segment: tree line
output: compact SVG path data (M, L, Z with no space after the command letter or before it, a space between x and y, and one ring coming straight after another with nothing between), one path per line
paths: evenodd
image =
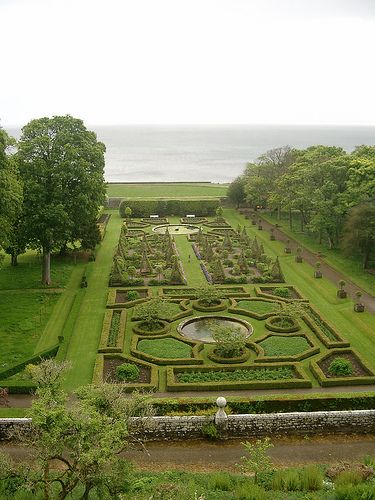
M51 284L50 262L51 252L58 250L64 252L70 244L73 248L77 244L86 249L94 248L101 238L96 222L99 208L105 201L104 162L105 145L98 141L95 133L86 129L83 121L68 115L34 119L22 128L22 135L17 142L0 128L0 245L11 257L12 265L17 265L17 257L28 248L36 249L42 253L42 284Z
M255 209L263 208L276 211L279 218L281 211L289 212L289 228L293 229L294 214L299 213L300 230L317 234L320 242L326 242L329 248L340 246L349 254L358 254L362 256L364 268L368 268L375 252L375 146L358 146L350 153L339 147L317 145L303 149L293 149L287 146L270 150L253 162L247 164L243 174L235 179L228 188L228 198L238 206L245 202Z

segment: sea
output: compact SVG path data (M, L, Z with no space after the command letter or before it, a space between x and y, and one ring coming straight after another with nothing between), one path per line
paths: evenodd
M339 146L350 152L358 145L375 145L375 126L296 126L264 125L217 125L213 126L171 125L142 125L128 126L88 126L106 146L106 157L105 178L107 182L164 182L207 181L215 183L228 183L243 172L247 162L251 162L270 149L287 145L297 148L304 148L316 144ZM5 127L12 136L19 137L20 129Z

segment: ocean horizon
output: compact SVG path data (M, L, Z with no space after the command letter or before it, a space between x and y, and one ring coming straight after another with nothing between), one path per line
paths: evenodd
M98 137L107 147L106 155L105 178L107 182L162 182L207 181L218 183L228 183L243 172L246 163L252 161L270 149L287 145L297 148L304 148L317 144L343 147L348 153L360 144L375 145L375 126L298 125L136 125L92 126L86 127L96 132ZM4 127L12 136L19 137L21 131L19 127Z

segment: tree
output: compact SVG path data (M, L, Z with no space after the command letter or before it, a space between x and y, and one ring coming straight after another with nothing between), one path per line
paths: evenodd
M0 245L4 248L10 247L14 233L14 224L16 224L22 210L22 186L19 179L17 164L14 156L8 153L9 146L12 146L12 140L3 129L0 128Z
M217 219L220 219L223 215L223 208L220 206L218 206L216 210L216 215Z
M241 355L245 347L246 341L246 333L238 327L228 327L220 325L216 325L212 327L212 336L216 343L215 349L215 353L224 358L231 358L236 357Z
M196 294L195 292L196 298L197 300L204 305L209 306L216 305L220 303L220 291L213 286L210 285L196 289Z
M368 269L371 256L375 253L375 205L365 203L361 205L354 207L350 212L345 223L342 244L343 251L348 255L354 254L358 254L362 256L362 264L364 269Z
M241 467L244 471L249 472L249 471L254 473L254 482L257 483L258 477L258 472L267 472L273 469L273 465L271 460L267 454L267 450L273 447L269 437L266 437L262 440L258 440L253 444L247 441L240 443L244 446L247 453L247 456L240 457L242 462Z
M52 251L65 246L69 242L74 242L85 237L89 227L95 224L99 206L103 204L105 196L104 169L104 159L105 145L97 141L96 134L87 130L82 121L68 115L32 120L22 130L22 134L18 147L18 157L21 175L24 185L24 200L23 213L28 240L33 247L41 250L43 256L42 283L51 284L50 267L50 256Z
M86 500L93 488L106 489L115 497L118 493L120 485L125 479L120 476L128 474L127 465L117 455L127 447L128 437L128 420L133 415L143 416L151 413L148 395L135 394L131 399L125 396L120 386L113 384L104 384L83 387L75 392L75 399L68 404L68 395L61 387L62 376L67 368L66 364L60 364L51 359L30 367L29 371L38 388L28 416L32 419L30 432L25 432L20 434L23 444L30 448L34 460L24 480L34 491L41 486L44 492L44 499L56 498L54 493L58 487L58 498L62 500L75 491L77 487L83 485L84 491L81 498ZM62 464L60 469L51 471L52 462Z
M239 208L240 204L244 202L246 198L245 187L245 176L239 176L228 186L227 195L229 200L236 205L236 208Z

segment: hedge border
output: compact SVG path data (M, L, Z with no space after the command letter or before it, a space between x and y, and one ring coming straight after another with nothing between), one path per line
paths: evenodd
M199 353L203 348L203 344L179 338L175 334L170 334L146 338L138 335L133 335L130 348L131 355L137 358L153 364L162 365L202 365L205 361L199 357ZM170 338L184 343L188 345L192 348L192 358L159 358L143 352L137 349L138 343L141 340L151 340L166 339Z
M116 353L112 354L98 354L96 360L93 373L93 378L92 380L94 384L101 384L104 380L104 363L105 359L114 359L112 358L120 359L124 361L124 363L128 362L131 363L136 364L150 368L150 377L151 375L150 383L133 383L127 382L123 387L123 392L132 392L136 390L140 390L144 389L151 390L158 390L159 378L158 369L156 366L139 359L134 358Z
M273 325L271 321L275 318L279 318L280 316L276 314L276 315L269 316L265 322L265 326L269 331L277 333L286 333L284 334L293 333L298 331L302 328L301 327L298 321L292 318L291 318L295 326L287 327L280 327Z
M145 336L162 335L169 332L170 328L170 323L166 321L157 319L159 322L163 324L163 328L158 329L153 332L152 331L144 330L140 327L141 322L137 323L132 326L132 331L137 334Z
M24 369L28 364L38 363L42 360L51 358L56 356L57 353L60 346L60 343L54 345L51 347L38 353L34 354L28 358L26 358L19 363L13 365L1 371L0 372L0 380L3 380L12 376L18 373Z
M261 314L254 312L238 307L238 301L234 299L234 303L231 304L227 312L244 315L261 321L275 315L275 313L273 312ZM247 298L241 298L241 300L244 300L256 302L260 302L277 303L281 304L281 302L277 300L267 299L260 297L251 297Z
M335 348L341 347L343 348L350 347L350 342L346 341L334 327L322 317L320 313L310 304L308 307L313 311L332 333L337 339L336 341L332 341L324 332L315 321L313 318L306 313L302 318L303 320L308 326L318 337L325 346L330 349Z
M226 358L219 356L215 353L215 345L211 345L209 350L207 354L207 357L212 361L216 363L223 364L237 364L247 362L250 357L251 354L248 348L244 348L244 352L242 355L230 358Z
M202 371L223 371L221 370L231 371L244 368L243 364L226 366L211 366L193 367L189 366L167 367L167 375L166 386L167 390L172 392L195 391L213 391L222 390L265 389L312 388L312 383L304 372L301 367L293 363L269 363L267 364L248 365L247 368L257 369L268 368L279 368L288 366L293 368L300 377L296 378L283 380L230 382L229 381L192 383L180 383L175 381L176 374L182 371L192 372L197 370Z
M170 317L166 317L158 316L158 319L165 321L169 323L172 323L178 320L191 315L193 314L193 310L188 300L184 299L183 300L179 299L168 299L164 301L167 302L178 304L181 310L181 312L174 315L174 316ZM141 321L133 314L131 321Z
M282 286L278 287L274 285L267 285L255 286L254 288L255 294L259 297L268 298L272 297L276 297L274 298L279 301L286 302L296 301L309 303L309 299L304 298L303 294L300 292L298 288L293 285L289 285L285 284L285 286ZM266 288L270 289L271 288L287 288L292 290L297 294L298 298L294 299L292 298L290 299L277 296L270 293L262 292L261 288L265 289Z
M124 346L124 342L126 322L126 310L124 309L120 310L116 308L114 309L109 309L105 311L103 322L102 332L98 349L98 352L104 353L117 352L122 352ZM115 346L107 346L108 342L112 320L115 313L118 314L118 311L120 311L120 318L119 331L117 337Z
M288 361L293 362L301 361L316 354L320 353L320 347L315 345L313 341L308 334L304 333L300 333L295 335L285 335L281 334L275 335L272 333L268 333L256 341L256 343L260 349L260 353L259 357L254 360L255 363L266 362ZM260 344L260 343L271 337L284 337L288 338L297 337L301 337L305 338L311 347L308 349L300 353L295 355L266 356L264 349Z
M228 306L226 302L227 299L220 299L220 303L212 306L205 306L199 303L199 299L197 300L193 300L192 305L193 309L202 312L209 312L207 313L213 312L217 312L227 310Z
M165 296L170 298L181 299L194 299L196 295L196 288L190 287L180 288L170 287L162 287L159 291L160 295ZM232 287L228 286L214 286L219 292L225 289L225 293L222 294L222 298L237 297L250 297L252 293L247 292L245 288L237 285ZM181 294L172 295L168 294L168 290L181 290ZM231 289L236 290L242 290L240 291L231 291Z
M152 297L151 288L142 286L141 288L136 289L133 287L118 287L109 289L107 299L106 308L130 308L137 304L139 304L147 301ZM137 291L138 292L143 291L147 291L147 297L136 299L132 301L122 302L118 303L115 301L116 297L116 293L119 292Z
M375 384L375 374L359 354L353 349L333 349L326 353L324 353L319 359L310 361L310 369L311 371L322 387L342 386L361 385ZM370 374L367 376L362 376L354 377L356 376L344 377L326 377L322 369L320 368L319 363L329 357L341 356L343 354L350 354L356 357L357 360L363 369Z
M220 198L209 198L203 197L198 199L196 198L188 199L190 198L181 199L172 198L166 197L168 198L120 198L119 208L120 218L122 215L122 211L128 205L132 210L132 216L135 218L148 218L148 215L153 214L157 214L161 217L170 215L183 216L189 213L193 213L200 217L204 217L214 215L217 209L220 205Z

